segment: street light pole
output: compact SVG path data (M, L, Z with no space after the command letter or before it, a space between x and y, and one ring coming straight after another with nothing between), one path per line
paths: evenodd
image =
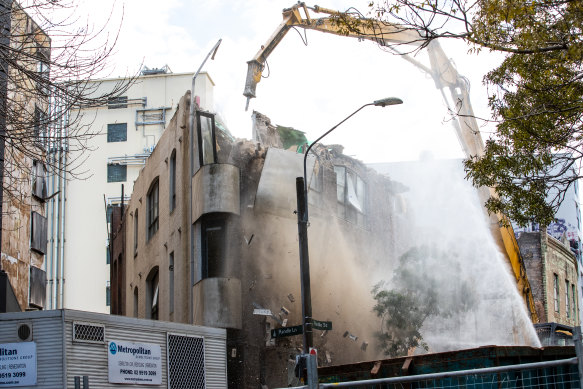
M373 105L383 107L391 105L403 104L402 100L398 98L392 97L379 100L363 105L314 141L307 149L304 155L303 168L303 177L296 177L297 210L299 250L300 261L302 308L303 342L304 350L304 354L308 354L313 345L312 314L311 293L309 263L308 240L307 228L308 222L308 193L306 167L308 153L315 144L365 107Z

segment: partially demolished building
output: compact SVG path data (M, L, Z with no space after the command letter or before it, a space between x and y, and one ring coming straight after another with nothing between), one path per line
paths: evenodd
M302 336L271 339L270 329L301 324L301 305L297 231L295 178L302 175L302 145L305 141L303 134L292 129L273 126L267 117L254 112L254 141L234 139L212 113L196 108L193 133L189 132L189 96L187 92L136 181L130 201L124 208L114 235L111 268L112 292L112 313L138 317L226 328L229 387L285 386L297 383L294 373L295 357L301 350ZM314 156L308 158L310 221L309 232L314 319L332 322L332 332L316 331L314 338L321 365L371 359L379 356L376 347L367 347L380 324L372 309L370 277L398 250L399 229L394 226L407 224L399 194L407 188L374 172L358 161L342 154L342 146L315 145Z

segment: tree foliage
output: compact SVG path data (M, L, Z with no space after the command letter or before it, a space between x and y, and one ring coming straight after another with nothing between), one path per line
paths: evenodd
M90 129L87 120L82 124L79 108L91 106L105 106L109 101L124 93L132 81L132 77L121 80L112 90L100 91L100 84L89 80L108 75L109 59L115 45L117 31L110 37L105 29L109 20L103 21L103 28L87 23L83 23L73 0L31 0L20 3L10 0L0 0L0 20L2 29L0 47L0 138L4 146L3 187L4 197L22 203L26 197L22 192L36 172L32 171L32 160L42 161L49 173L70 178L78 176L81 161L61 157L67 152L87 150L87 140L97 132Z
M489 199L486 205L490 212L502 212L521 225L534 221L543 224L550 223L567 190L579 177L583 146L582 114L583 110L583 2L576 0L390 0L369 3L375 17L387 23L396 23L405 28L417 30L427 42L439 38L462 39L470 45L469 52L476 53L484 49L505 53L505 57L502 63L484 76L484 83L488 86L490 107L497 126L493 135L486 141L485 155L472 157L465 161L466 174L476 186L487 186L496 188L497 196Z
M457 313L469 311L475 304L476 297L471 284L460 277L460 273L464 258L442 251L437 248L428 246L414 247L399 258L399 263L389 283L382 282L375 285L371 292L376 302L373 310L381 320L381 329L377 334L379 346L387 356L394 357L406 355L409 350L420 347L427 350L429 346L423 341L422 328L427 319L434 317L449 317Z

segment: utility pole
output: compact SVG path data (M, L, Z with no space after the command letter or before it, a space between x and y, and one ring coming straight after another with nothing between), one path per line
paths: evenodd
M297 208L298 228L301 283L302 306L303 334L304 354L308 354L313 345L312 318L311 292L310 279L309 259L307 226L308 222L307 215L307 200L303 176L296 178Z

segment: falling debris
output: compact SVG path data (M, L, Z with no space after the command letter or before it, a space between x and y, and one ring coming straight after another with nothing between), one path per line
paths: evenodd
M283 319L282 323L282 327L286 327L287 325L288 319L286 318L287 319Z
M349 338L354 341L356 342L358 339L358 337L352 334L349 334Z
M349 331L345 331L345 334L344 332L343 337L345 337L345 338L350 334Z
M252 240L253 240L254 234L252 234L248 240L244 235L245 242L246 240L247 245L250 245Z
M320 336L323 338L324 337L327 335L328 331L323 331Z
M286 315L289 315L290 312L286 307L282 306L281 308L281 312Z
M364 351L366 351L369 343L365 341L364 341L361 346L361 350Z
M249 290L251 291L256 285L256 280L254 280L250 283Z
M332 362L330 353L331 352L327 351L325 353L326 358L326 362L329 363L331 363Z
M231 357L234 358L237 356L237 350L236 348L232 348L231 353Z
M290 301L291 302L293 302L291 303L295 302L295 298L294 298L293 294L289 293L291 294L287 294L289 295L287 296Z

